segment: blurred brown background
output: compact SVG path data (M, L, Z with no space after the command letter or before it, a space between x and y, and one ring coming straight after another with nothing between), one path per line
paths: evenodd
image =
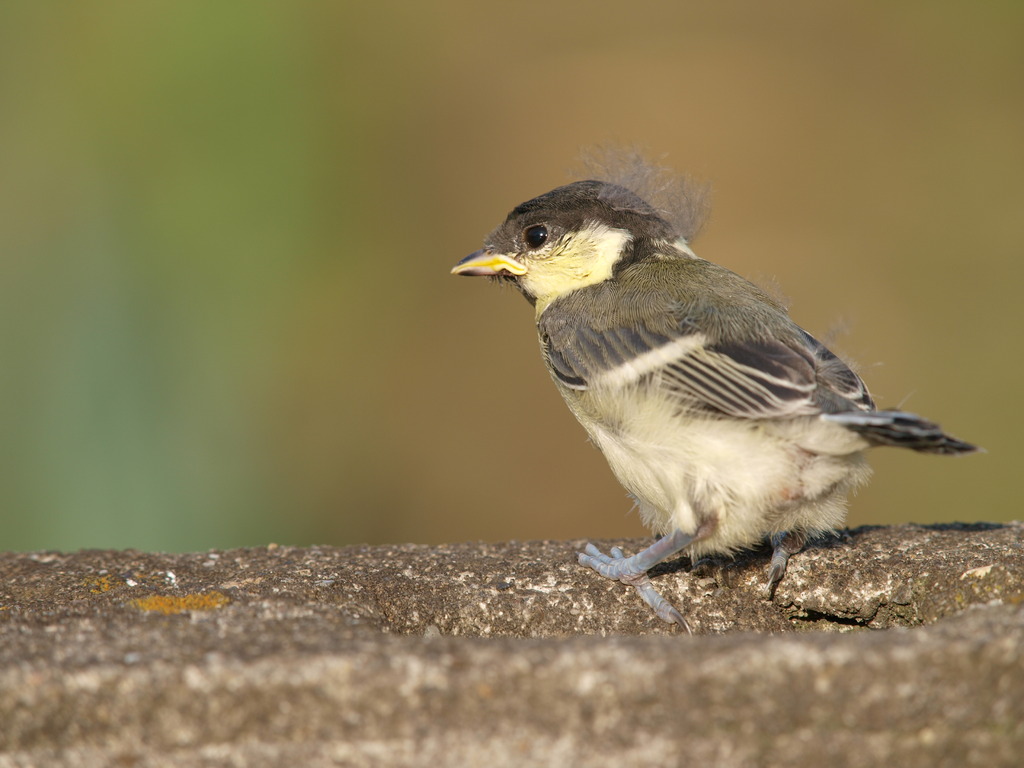
M580 148L610 141L637 144L713 185L713 215L695 247L699 254L786 293L796 320L857 362L881 404L917 410L990 451L961 461L878 450L875 482L853 501L850 524L1019 519L1018 480L1024 456L1020 410L1024 196L1024 3L492 3L444 0L436 3L4 3L0 16L0 549L128 547L171 550L277 543L423 542L638 535L643 532L627 498L560 400L539 362L530 307L515 293L447 274L515 204L568 180Z

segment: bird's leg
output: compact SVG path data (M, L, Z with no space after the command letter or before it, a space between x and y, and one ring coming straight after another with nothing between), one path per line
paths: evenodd
M772 536L771 541L773 549L767 583L767 589L769 600L774 596L775 590L785 573L789 557L801 551L807 542L807 534L800 532L782 532Z
M690 628L681 613L655 590L647 573L653 566L678 553L696 538L677 529L638 553L627 558L619 547L612 547L608 556L591 544L586 545L585 552L578 553L578 562L591 568L604 577L617 580L634 587L647 604L652 608L657 616L667 622L677 623L690 633Z

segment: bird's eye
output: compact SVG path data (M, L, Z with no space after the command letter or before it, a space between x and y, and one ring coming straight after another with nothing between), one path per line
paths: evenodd
M529 248L534 249L541 247L546 241L548 237L548 230L546 226L542 225L534 225L525 229L523 233L523 239Z

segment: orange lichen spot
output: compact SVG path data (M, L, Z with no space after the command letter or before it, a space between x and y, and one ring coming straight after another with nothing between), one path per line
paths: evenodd
M209 592L185 594L180 596L160 595L154 595L133 600L132 605L144 611L154 611L165 615L176 614L188 611L204 611L217 609L229 603L231 599L218 590Z
M90 592L94 594L99 594L107 592L117 586L121 585L122 581L113 579L108 575L99 576L88 578L83 580L84 585L90 587Z

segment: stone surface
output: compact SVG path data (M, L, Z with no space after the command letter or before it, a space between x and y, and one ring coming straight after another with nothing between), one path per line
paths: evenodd
M696 634L689 636L655 619L632 591L575 565L579 541L341 548L265 548L172 556L128 551L0 554L0 766L571 765L594 759L622 766L703 762L716 765L1017 765L1024 750L1024 525L1010 524L858 529L795 556L772 601L763 593L768 551L690 565L685 559L661 570L654 583L687 616Z

